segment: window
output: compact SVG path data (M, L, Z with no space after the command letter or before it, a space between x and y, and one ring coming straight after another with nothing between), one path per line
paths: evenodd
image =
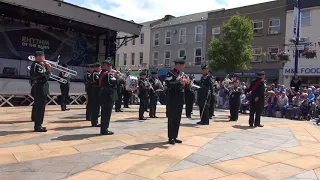
M263 35L263 21L255 21L253 22L253 26L254 34L252 35L256 36L260 36Z
M125 37L124 41L125 41L124 45L127 46L127 37Z
M142 65L143 63L143 52L140 52L139 55L139 64Z
M301 25L310 25L311 24L310 15L310 10L306 10L308 11L301 11Z
M269 20L269 34L279 34L280 32L280 19L273 19Z
M153 42L154 46L159 46L159 39L160 33L158 32L157 31L154 35L154 44Z
M254 48L252 48L252 55L253 57L252 62L261 62L262 60L261 61L262 53L262 48L258 47Z
M186 42L186 28L183 28L179 30L179 44L185 44Z
M144 33L141 33L140 36L140 44L143 45L144 43Z
M136 38L132 39L132 45L135 45L135 39Z
M195 48L194 61L195 59L194 63L195 61L195 65L201 65L202 59L202 49L200 46L199 48Z
M117 39L116 42L117 46L120 46L120 39Z
M166 66L170 66L171 52L172 51L166 51L164 52L165 60L164 65Z
M153 52L153 65L158 65L159 56L159 52Z
M126 66L127 64L127 53L124 53L123 56L123 65Z
M203 27L202 25L199 25L195 27L195 42L201 42L202 41Z
M212 28L212 39L216 38L220 36L220 27L216 27Z
M131 65L134 65L135 63L135 53L131 53Z
M274 46L272 47L268 47L268 60L271 61L276 61L277 59L277 55L279 51L279 47Z
M171 30L167 30L166 32L165 30L165 45L171 45Z
M182 49L178 50L178 57L180 58L185 56L186 54L186 50L185 49Z

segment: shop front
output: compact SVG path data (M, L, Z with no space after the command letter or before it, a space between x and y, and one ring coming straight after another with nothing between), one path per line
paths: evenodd
M298 77L302 80L302 86L311 86L311 85L319 87L320 83L320 64L312 64L314 65L308 64L310 65L300 64L302 65L298 65L298 69L297 73ZM294 67L290 66L285 66L283 70L284 80L284 84L287 86L291 85L290 84L290 82L294 74Z

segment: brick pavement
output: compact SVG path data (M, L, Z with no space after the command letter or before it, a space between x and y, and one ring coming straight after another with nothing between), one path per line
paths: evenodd
M195 125L199 118L199 113L195 111L194 119L183 118L179 134L184 144L167 145L167 137L165 110L162 106L158 108L160 118L140 122L137 117L138 111L137 107L128 108L122 113L112 113L111 129L117 134L110 136L99 136L99 128L90 127L90 122L85 121L85 110L83 106L72 106L70 111L61 112L59 106L48 106L45 118L45 126L50 130L46 133L38 133L32 132L34 124L30 122L30 107L2 108L0 112L0 180L65 179L69 180L78 179L122 179L126 180L137 179L146 180L150 179L165 180L169 179L198 180L216 179L221 180L246 180L257 179L276 180L285 179L289 180L316 179L320 176L320 129L306 122L272 118L262 118L265 128L248 128L247 123L248 116L241 114L239 122L227 122L228 112L224 111L217 112L214 121L208 126L199 126Z

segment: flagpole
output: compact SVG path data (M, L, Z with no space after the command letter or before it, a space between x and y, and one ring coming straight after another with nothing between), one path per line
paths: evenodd
M299 52L297 48L298 44L299 46L300 34L300 29L301 11L300 13L301 7L300 0L297 0L298 15L297 24L296 40L295 47L295 56L294 71L294 75L297 75L298 71L298 64Z

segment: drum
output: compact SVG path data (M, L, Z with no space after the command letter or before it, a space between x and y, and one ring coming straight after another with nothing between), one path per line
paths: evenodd
M130 76L130 75L126 78L125 83L125 87L127 91L136 91L138 87L138 78L134 76Z

